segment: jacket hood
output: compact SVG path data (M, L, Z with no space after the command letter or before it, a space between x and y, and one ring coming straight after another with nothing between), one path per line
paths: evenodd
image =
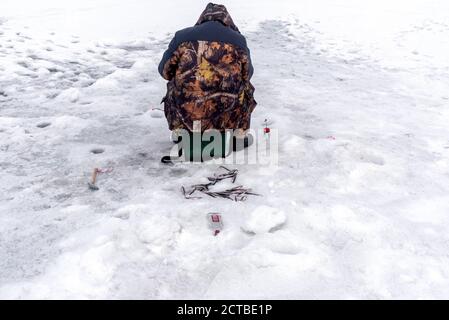
M209 3L204 10L200 16L200 17L195 25L199 25L205 22L212 21L217 21L230 28L235 31L239 32L238 28L234 23L225 6L217 4Z

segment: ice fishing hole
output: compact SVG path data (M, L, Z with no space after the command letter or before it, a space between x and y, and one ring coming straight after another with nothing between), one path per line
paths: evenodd
M105 150L102 148L95 148L90 151L90 152L94 154L100 154L104 152Z

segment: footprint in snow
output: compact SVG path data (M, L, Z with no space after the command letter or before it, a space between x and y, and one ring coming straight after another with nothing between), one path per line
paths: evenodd
M282 229L285 224L287 219L286 214L282 211L272 207L262 205L259 206L248 215L246 221L241 227L241 228L245 233L255 235L255 234L272 233Z
M155 118L162 118L164 115L163 111L159 109L158 109L154 108L156 109L151 109L150 112L150 117Z
M37 127L40 128L44 128L49 126L52 124L49 122L44 122L37 124Z
M381 166L385 165L385 160L381 157L376 155L370 154L360 154L359 157L362 162L372 163L372 164L376 165Z

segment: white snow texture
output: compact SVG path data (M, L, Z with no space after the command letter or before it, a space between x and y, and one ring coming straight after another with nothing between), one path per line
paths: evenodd
M258 105L251 120L253 129L262 128L264 119L269 119L273 128L279 129L279 166L234 165L240 172L236 182L262 195L239 202L205 197L194 200L184 199L179 188L202 182L218 170L218 165L185 163L167 167L158 161L171 147L166 121L159 109L166 82L157 74L157 65L175 30L193 25L208 1L82 0L0 0L0 298L7 299L327 299L416 299L449 298L449 55L449 2L441 0L358 1L354 0L223 1L249 43L255 70L253 81ZM224 230L214 238L205 218L208 212L222 213ZM100 174L96 193L86 187L94 167L112 168L112 172Z

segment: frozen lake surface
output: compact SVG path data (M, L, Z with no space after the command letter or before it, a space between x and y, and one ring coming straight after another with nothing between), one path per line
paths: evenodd
M262 128L266 117L279 132L279 166L239 165L238 183L263 195L240 202L209 198L185 200L179 188L201 182L218 170L218 165L178 164L169 168L158 161L171 147L165 118L151 108L158 108L166 86L156 67L174 31L194 24L207 1L186 5L184 1L51 1L1 0L0 11L0 298L155 299L351 298L380 299L449 298L449 36L449 3L445 1L300 1L224 1L243 34L247 37L255 68L254 83L258 105L253 115L253 129ZM211 211L222 212L226 228L215 238L207 227L206 214ZM86 186L94 167L114 169L99 178L100 191L92 192Z

